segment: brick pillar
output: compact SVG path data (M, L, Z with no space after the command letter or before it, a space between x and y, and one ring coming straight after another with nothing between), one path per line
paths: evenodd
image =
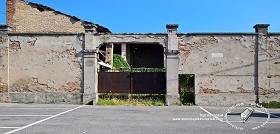
M114 47L113 43L108 43L110 44L106 44L106 51L105 58L106 56L105 61L105 62L109 62L110 65L113 66L113 51Z
M271 58L269 55L269 50L267 45L268 31L269 24L257 24L254 26L255 30L255 31L258 35L256 37L255 53L254 62L254 88L256 96L256 103L263 102L268 98L260 96L260 90L269 90L269 84L270 78L267 77L270 76L270 62L269 62ZM262 62L259 61L264 61Z
M179 59L178 55L179 53L178 46L177 31L178 25L176 24L169 24L165 26L167 27L168 35L167 51L166 56L167 54L166 60L166 88L167 92L166 97L166 105L176 105L180 104L179 97L179 81L178 77L179 71L178 72L179 64Z
M95 28L93 25L86 25L85 28L85 39L83 61L83 103L86 104L92 101L95 105L98 99L98 94L97 90L98 86L98 82L97 63L97 57L96 48L94 48L93 39Z

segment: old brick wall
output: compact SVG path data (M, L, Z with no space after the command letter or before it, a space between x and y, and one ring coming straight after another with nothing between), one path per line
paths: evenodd
M82 24L82 21L77 18L65 15L52 9L38 4L26 2L22 0L7 0L7 10L7 25L9 25L13 27L13 32L26 33L84 33L85 30Z
M250 34L193 34L181 35L178 37L179 41L180 55L180 66L179 68L180 74L195 74L195 84L196 104L201 105L230 105L238 103L250 104L255 103L256 97L254 87L254 57L256 41L258 35ZM279 56L279 35L272 35L268 37L262 35L259 39L259 86L260 102L279 101L280 96L279 91L280 83L279 75L280 69Z
M4 87L0 92L5 93L9 91L9 101L13 102L34 103L79 103L82 90L82 56L81 52L83 47L83 35L26 35L22 36L22 35L13 34L9 36L9 52L4 48L1 49L1 61L0 65L1 81L0 86ZM9 72L9 83L7 83L7 79L1 75L6 74ZM7 61L3 62L3 59L9 60L7 65Z
M201 105L227 105L245 101L246 99L246 103L252 103L255 101L254 84L254 64L253 66L254 58L254 48L256 35L217 35L213 34L205 35L201 35L189 35L183 36L179 38L180 56L180 65L179 69L181 74L195 74L195 82L196 104Z
M260 79L260 87L259 91L260 97L260 101L264 102L275 101L280 101L280 34L268 34L268 36L260 37L262 38L260 44L260 53L259 51L260 58L259 60L261 61L259 67L260 73L259 71Z

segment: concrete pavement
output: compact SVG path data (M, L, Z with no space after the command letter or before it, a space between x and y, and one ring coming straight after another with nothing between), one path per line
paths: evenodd
M267 113L255 112L250 119L246 123L242 123L240 119L240 114L246 107L238 107L231 109L230 113L226 114L229 108L230 107L214 107L202 106L182 107L178 106L170 107L141 107L119 106L99 106L63 105L51 105L29 104L0 104L0 133L11 134L9 133L22 134L34 134L41 133L50 134L54 133L83 134L90 134L94 133L103 134L119 134L144 134L156 133L165 134L176 133L181 134L192 133L201 134L216 134L223 133L234 134L238 133L257 134L269 133L270 134L276 134L280 133L280 109L267 109L271 115L268 122L264 125L263 124L267 119ZM254 130L251 129L263 125L263 126ZM256 111L263 111L260 108ZM241 126L243 130L238 130Z

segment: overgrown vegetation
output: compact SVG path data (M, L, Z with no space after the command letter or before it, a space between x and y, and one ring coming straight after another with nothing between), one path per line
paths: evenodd
M261 103L262 106L266 108L280 108L280 102L274 101L272 101L268 103Z
M130 69L130 66L127 61L124 60L121 55L117 54L113 54L113 65L114 69Z
M127 61L123 59L121 55L117 54L114 54L113 57L113 69L117 70L121 72L164 72L167 70L164 68L147 68L141 67L143 68L131 68Z
M180 97L181 105L186 105L190 106L195 104L194 97L194 75L184 74L183 75L179 75L179 93Z
M97 105L109 105L126 106L164 106L165 95L155 95L137 94L102 94L100 95L98 100Z

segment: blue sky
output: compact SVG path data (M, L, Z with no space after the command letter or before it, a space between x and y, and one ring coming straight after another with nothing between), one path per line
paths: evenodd
M113 32L117 33L122 32L166 32L165 25L170 23L175 24L179 24L179 32L187 33L190 32L254 32L253 26L258 23L267 23L272 25L268 28L270 32L280 32L280 0L28 0L28 1L42 4L53 8L64 13L76 16L84 20L90 21L99 24L108 28ZM5 4L6 0L0 0L0 24L5 24Z

